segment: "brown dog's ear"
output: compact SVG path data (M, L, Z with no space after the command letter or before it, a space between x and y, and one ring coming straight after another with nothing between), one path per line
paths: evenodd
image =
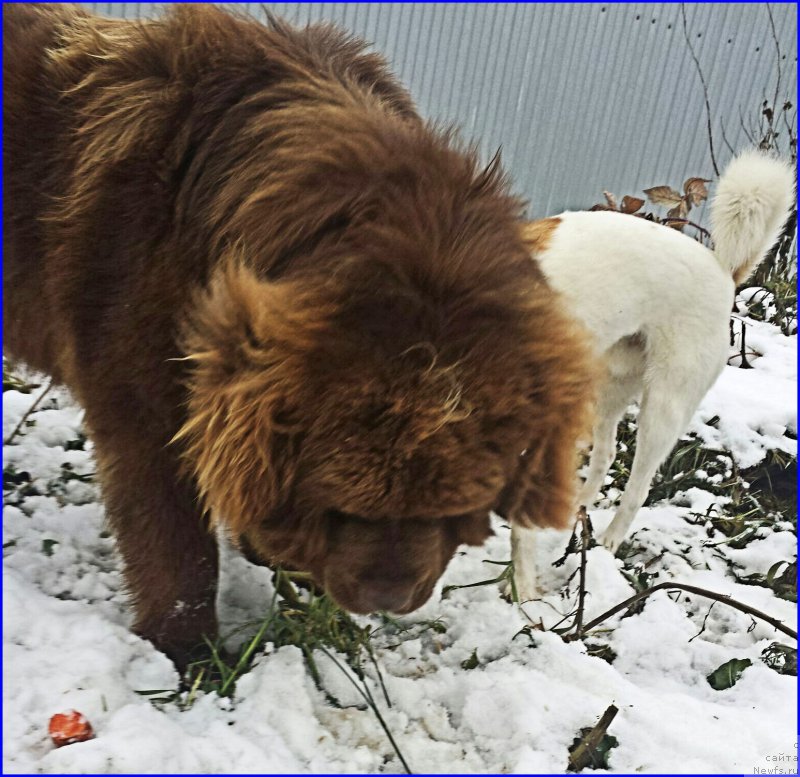
M560 425L534 443L520 456L515 476L502 492L495 511L507 520L520 525L562 529L570 527L575 514L578 458L578 440L581 434L565 425Z
M541 330L548 333L546 340L535 343L531 348L532 364L536 386L531 397L534 416L534 437L518 459L516 472L500 495L495 511L507 520L520 525L557 528L568 528L572 525L576 508L577 473L580 449L579 443L589 438L597 366L587 346L588 337L582 328L561 314L551 311Z
M196 479L205 507L211 511L213 520L221 520L237 534L267 517L285 498L292 476L300 432L292 406L302 400L309 352L331 309L292 282L263 282L251 270L240 263L229 262L216 272L207 290L197 296L193 313L182 337L187 360L193 363L187 385L189 392L187 420L172 441L183 445L182 456Z

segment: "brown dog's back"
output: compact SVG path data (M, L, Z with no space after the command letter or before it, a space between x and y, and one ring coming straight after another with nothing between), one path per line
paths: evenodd
M69 168L65 112L59 107L58 91L47 74L47 50L57 44L57 27L75 12L57 5L19 3L3 5L4 136L3 141L4 199L4 278L3 283L4 347L36 368L57 375L57 333L54 329L51 307L45 297L45 228L40 220L57 196L63 195L63 184Z

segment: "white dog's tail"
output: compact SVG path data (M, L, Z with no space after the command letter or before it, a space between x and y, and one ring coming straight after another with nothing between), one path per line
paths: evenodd
M750 150L742 153L731 162L721 175L711 206L712 237L715 245L715 253L721 265L730 272L737 284L745 280L762 260L776 241L788 217L794 196L794 172L790 165L756 150Z

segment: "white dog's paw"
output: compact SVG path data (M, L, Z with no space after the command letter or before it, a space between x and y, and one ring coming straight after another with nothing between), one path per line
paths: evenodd
M603 534L601 538L601 544L613 554L617 554L616 553L625 538L625 534L614 530L613 523Z

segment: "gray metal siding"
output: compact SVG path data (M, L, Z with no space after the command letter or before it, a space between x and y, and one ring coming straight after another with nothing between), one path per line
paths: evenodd
M487 159L499 145L517 191L530 200L530 215L541 216L569 208L584 208L602 199L602 189L634 194L644 187L667 183L678 187L689 174L712 178L701 85L684 38L679 4L473 3L271 3L272 11L297 23L328 19L371 41L410 88L424 116L460 125L464 137L476 140ZM773 92L777 73L775 47L765 4L700 3L685 5L689 34L709 86L718 165L722 166L731 156L722 139L721 125L734 149L748 145L739 117L757 119L761 101ZM783 52L781 96L795 97L797 85L797 12L795 4L771 4L779 44ZM161 6L151 3L89 3L97 12L125 16L155 15ZM259 4L234 4L259 16Z

